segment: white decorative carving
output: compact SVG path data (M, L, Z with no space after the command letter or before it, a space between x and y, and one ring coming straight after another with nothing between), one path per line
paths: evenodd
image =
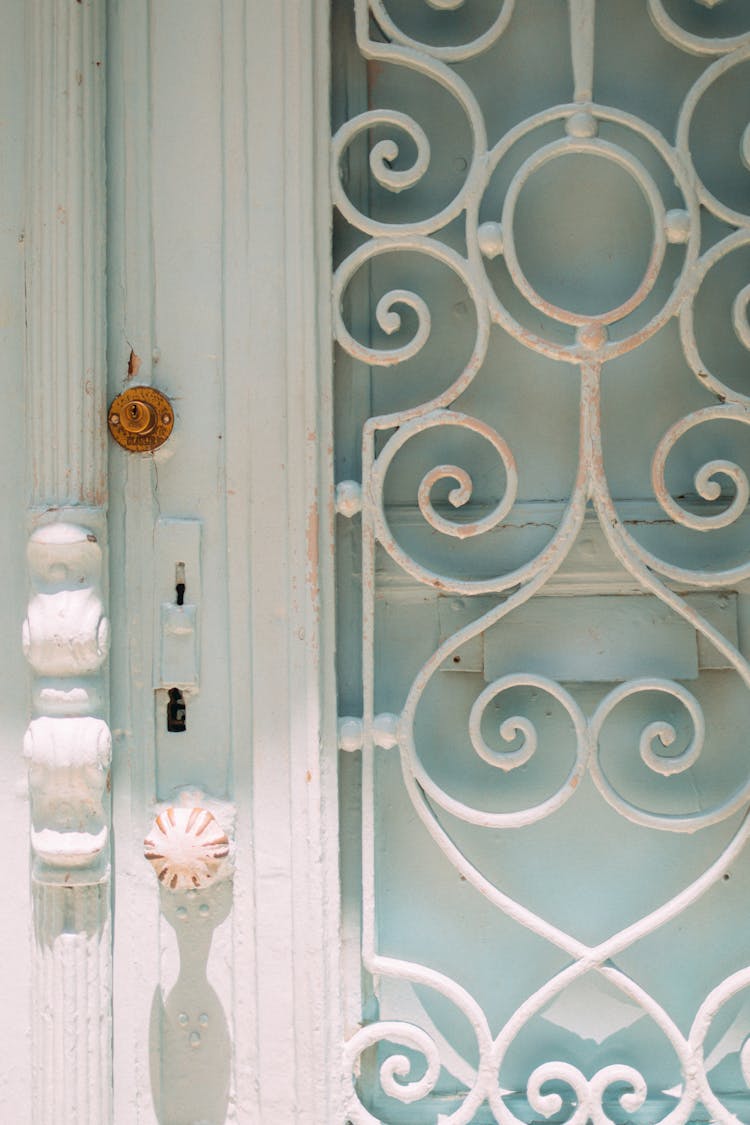
M109 647L109 625L97 587L100 579L102 555L96 536L89 529L66 523L55 523L39 527L30 537L27 552L32 580L38 591L30 601L23 629L23 648L27 659L38 675L53 676L89 675L97 672L106 659Z
M168 807L158 814L144 843L144 856L153 866L160 881L171 890L193 890L213 884L228 873L229 839L211 812L204 808Z
M24 740L24 752L29 761L30 790L32 805L31 846L38 857L51 866L80 867L93 863L106 849L108 832L103 801L111 756L111 733L103 720L92 717L56 718L42 717L31 721Z
M36 878L43 878L43 868L77 868L79 878L100 878L108 839L107 818L103 801L111 752L111 737L106 721L89 713L101 699L102 691L96 680L108 653L109 628L99 587L103 557L97 534L86 527L63 520L39 526L30 536L27 553L34 591L23 627L23 650L37 675L46 677L34 687L36 708L51 713L32 720L25 737L24 751L29 760L32 813L32 846L37 862Z
M107 785L111 743L106 721L107 695L103 670L110 642L102 585L106 545L106 466L105 179L105 2L63 3L58 0L27 0L26 9L28 169L25 234L27 419L30 536L28 562L32 591L23 628L23 648L35 676L31 694L36 715L27 729L24 748L29 761L33 857L34 963L32 1005L34 1065L31 1117L36 1125L110 1124L112 1113L111 1036L111 946Z

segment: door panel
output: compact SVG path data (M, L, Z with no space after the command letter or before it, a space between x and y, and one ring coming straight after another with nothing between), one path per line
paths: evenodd
M334 198L336 205L337 463L340 484L339 583L340 714L355 716L342 725L342 831L345 918L362 951L348 974L360 1011L346 1054L354 1075L349 1111L352 1121L730 1120L748 1113L743 1045L750 1028L746 942L732 922L749 889L741 854L749 787L743 732L750 672L747 660L747 336L748 218L747 142L748 18L739 5L591 0L455 4L359 1L335 9Z
M332 516L321 499L331 495L327 406L329 369L327 139L329 135L327 10L315 0L224 0L216 4L122 0L109 5L109 394L150 382L170 396L175 412L174 434L160 450L142 457L113 447L110 462L113 587L112 705L116 745L113 779L113 820L117 850L114 962L114 1119L124 1125L341 1121L337 969L338 895L334 702L331 629ZM215 887L160 884L142 853L157 813L198 804L211 810L231 842L230 876ZM169 689L177 687L186 703L185 730L168 729ZM187 617L196 627L178 661L176 646Z
M35 0L26 5L3 4L0 128L0 335L4 368L2 548L6 597L1 614L7 651L1 712L3 823L13 845L3 932L3 993L10 1015L0 1082L1 1119L60 1125L154 1124L343 1120L340 1077L338 840L332 596L333 528L330 419L328 6L315 0L152 3L148 0ZM153 452L128 452L108 440L108 401L151 384L169 397L176 421L170 442Z
M172 400L177 421L171 439L151 456L132 455L112 445L110 464L113 552L116 559L112 705L119 750L114 771L114 820L118 851L118 890L115 932L115 1120L224 1122L234 1088L229 1031L232 1014L231 939L231 880L216 888L170 888L171 869L160 884L143 856L145 836L154 841L149 853L168 854L168 838L151 826L156 815L170 806L207 807L231 836L234 821L229 781L231 751L228 672L225 496L223 474L224 381L220 368L222 325L220 296L222 284L221 12L193 5L175 6L116 5L110 17L109 157L110 231L109 379L110 398L132 385L153 384ZM176 584L182 578L184 606L194 606L194 669L170 667L161 654L170 641L170 614L180 614ZM168 728L169 689L180 690L186 713L182 731Z

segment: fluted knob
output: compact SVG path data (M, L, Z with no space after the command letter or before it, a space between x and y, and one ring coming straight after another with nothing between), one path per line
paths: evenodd
M144 844L144 856L153 866L160 881L172 890L188 890L206 887L226 873L229 842L227 835L210 812L204 808L180 808L168 807L158 814Z

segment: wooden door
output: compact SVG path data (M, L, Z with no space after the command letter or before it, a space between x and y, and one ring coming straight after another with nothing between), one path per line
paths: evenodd
M311 2L35 0L27 5L2 3L1 321L7 409L3 413L3 555L8 598L1 608L8 653L2 702L3 816L14 859L3 936L3 992L8 1010L0 1095L1 1119L45 1125L108 1125L342 1120L337 972L336 733L332 665L329 355L328 26L326 5ZM164 394L175 426L166 444L148 449L162 417L149 414L154 390ZM135 437L129 450L109 437L127 423ZM136 397L132 416L112 403L125 391Z
M23 8L2 0L0 328L7 382L2 420L4 563L3 817L12 858L2 936L6 1034L0 1100L5 1118L42 1125L407 1122L747 1120L747 898L747 544L748 14L743 0L335 0L254 0L31 0ZM108 403L138 385L162 390L175 413L174 435L155 453L129 453L109 441ZM181 850L209 824L215 863L163 868L156 817Z

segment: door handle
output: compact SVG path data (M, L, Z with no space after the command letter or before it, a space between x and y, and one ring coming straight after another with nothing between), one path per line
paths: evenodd
M158 814L144 843L144 856L152 864L159 880L164 886L174 891L192 891L213 885L229 873L229 860L230 848L228 836L210 811L202 807L167 807Z

